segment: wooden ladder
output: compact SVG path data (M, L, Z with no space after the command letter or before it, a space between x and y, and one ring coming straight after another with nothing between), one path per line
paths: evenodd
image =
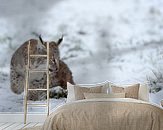
M46 47L47 53L46 55L36 54L30 54L30 46L31 48L30 44L31 44L29 40L27 50L27 58L26 73L25 89L24 94L24 123L25 125L27 121L28 105L32 107L47 107L47 117L49 114L49 44L47 41L47 45ZM29 83L30 75L33 73L37 73L40 72L46 73L47 81L47 86L46 90L45 88L40 89L42 88L31 89L29 88L30 82ZM28 103L28 91L47 91L47 100L46 104L33 104ZM31 57L46 57L47 59L46 68L44 69L31 69L30 61Z

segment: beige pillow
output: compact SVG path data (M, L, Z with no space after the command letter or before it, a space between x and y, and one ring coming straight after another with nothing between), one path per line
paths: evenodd
M109 94L101 93L84 93L84 97L87 99L98 98L125 98L125 93L113 93Z
M139 90L140 84L133 84L135 85L131 85L127 87L125 87L125 88L121 86L111 85L112 93L125 93L125 97L127 98L131 98L138 99L139 95Z
M102 89L102 86L90 87L88 86L89 87L84 86L86 87L83 87L79 85L73 85L67 82L67 91L68 89L67 102L69 102L79 100L81 100L85 98L84 95L84 93L101 93Z
M79 84L79 86L86 87L91 87L102 86L101 94L102 93L110 93L111 92L110 83L109 81L104 81L106 82L102 82L94 84Z

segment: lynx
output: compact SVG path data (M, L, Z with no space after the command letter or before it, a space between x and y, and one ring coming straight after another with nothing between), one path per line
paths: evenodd
M56 42L53 41L49 42L49 66L50 76L49 74L50 80L49 79L50 89L50 96L53 97L56 95L56 91L55 91L54 87L59 86L61 86L62 90L63 91L59 94L62 96L66 97L67 82L74 84L72 73L68 66L61 60L60 59L59 46L61 43L63 39L63 37ZM10 79L11 85L11 89L14 93L19 94L20 94L24 91L25 83L26 72L27 58L27 46L29 42L29 40L19 47L13 55L11 61L10 71L11 71ZM47 42L43 41L43 40L39 35L39 40L35 39L30 39L30 46L31 44L30 53L33 54L47 54L46 50ZM31 74L30 78L29 83L30 88L46 88L46 73L40 73ZM28 99L31 100L42 100L46 99L46 90L45 92L41 91L29 91L28 94ZM41 68L45 67L46 62L46 58L32 58L30 64L31 64L31 68L33 67L34 69Z

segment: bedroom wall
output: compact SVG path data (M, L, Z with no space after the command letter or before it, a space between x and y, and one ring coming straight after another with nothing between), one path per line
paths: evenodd
M163 62L163 22L162 24L163 16L163 11L162 7L163 3L161 0L156 1L154 0L149 1L147 0L126 0L125 2L122 0L108 0L110 1L102 0L63 0L59 2L50 0L46 1L32 0L34 1L16 0L12 2L8 0L4 1L0 0L0 79L0 112L23 112L23 94L17 95L11 92L9 81L9 69L11 56L20 45L25 41L31 38L36 38L35 33L42 34L42 37L46 40L56 40L64 33L64 40L60 47L61 56L62 60L68 64L73 74L74 80L77 83L93 83L102 82L106 80L119 83L131 83L152 81L152 85L154 93L150 94L150 101L158 104L163 97L163 91L156 92L161 89L163 84L162 76L163 72L162 64ZM54 106L64 101L64 99L57 100L53 99L52 101ZM29 109L32 111L43 111L41 110Z

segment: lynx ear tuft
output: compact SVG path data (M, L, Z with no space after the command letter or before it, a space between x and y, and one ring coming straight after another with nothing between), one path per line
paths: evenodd
M39 36L39 40L40 40L43 45L44 43L43 39L42 41L41 33Z
M58 38L57 45L61 45L60 44L63 40L63 34L62 36L59 40Z

